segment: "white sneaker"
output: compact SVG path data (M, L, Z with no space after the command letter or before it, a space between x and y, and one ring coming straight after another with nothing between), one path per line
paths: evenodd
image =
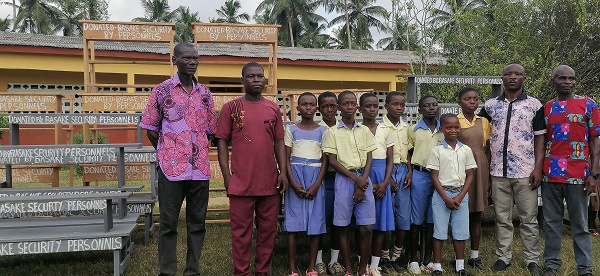
M419 266L418 262L410 262L408 266L408 272L411 274L417 275L421 274L421 270Z
M369 273L370 271L371 276L382 276L382 269L379 267L374 268L376 267L372 268L369 268Z
M420 270L423 272L428 273L432 273L434 269L433 268L433 263L431 262L426 265L428 266L426 266L422 264L421 263Z

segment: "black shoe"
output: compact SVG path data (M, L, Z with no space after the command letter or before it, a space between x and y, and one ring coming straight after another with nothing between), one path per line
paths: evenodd
M379 263L379 267L381 268L382 274L384 274L388 275L394 273L395 271L394 267L392 266L392 262L388 259L382 258Z
M481 259L479 258L470 258L467 263L471 266L476 269L482 270L486 268L485 267Z
M435 270L432 272L432 276L443 276L443 272L439 270Z
M593 276L593 273L584 273L586 274L582 274L579 276Z
M399 258L395 261L391 262L390 263L394 269L396 273L401 274L401 275L408 274L408 271L406 267L406 264L402 265L402 263Z
M543 272L541 268L538 264L534 262L530 262L527 266L527 267L529 271L532 276L541 276Z
M495 272L499 272L507 270L507 269L510 265L510 263L508 264L501 260L497 260L492 267L492 271Z
M472 274L467 271L463 269L461 271L460 269L457 273L457 275L462 276L473 276L473 274Z
M545 267L542 276L556 276L556 274L557 270L547 267Z

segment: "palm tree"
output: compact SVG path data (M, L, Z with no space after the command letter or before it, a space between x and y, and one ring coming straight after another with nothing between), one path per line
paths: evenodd
M10 27L11 19L8 18L8 16L4 19L0 19L0 31L7 31Z
M237 0L226 0L223 6L216 10L218 16L217 21L219 23L233 23L240 24L242 20L246 21L250 21L250 17L246 12L238 14L241 8L241 3Z
M264 10L262 13L253 15L253 18L257 24L274 24L275 20L271 15L269 10Z
M256 10L256 14L261 14L261 12L268 12L270 18L272 18L274 23L284 26L280 33L280 38L285 38L280 40L282 45L294 47L297 46L297 42L300 35L307 27L312 22L322 22L326 21L323 17L315 13L316 9L321 5L320 0L263 0L258 6Z
M55 32L60 24L60 17L61 13L59 9L52 4L53 0L21 0L19 5L9 3L5 3L17 8L18 10L17 14L13 22L13 30L17 30L20 32L25 32L47 34L51 34Z
M298 45L305 48L315 48L328 49L333 48L334 41L330 35L323 33L326 29L326 24L320 24L316 22L311 22L306 30L301 34L299 38Z
M82 0L81 3L83 11L84 18L88 20L109 20L108 11L108 0Z
M183 6L179 8L179 12L178 17L176 23L176 34L175 39L179 42L193 42L193 30L192 23L196 22L200 22L198 12L191 12L189 7L183 7Z
M57 0L56 3L61 13L60 16L60 22L58 27L62 29L63 36L72 36L80 34L81 30L80 31L79 20L86 19L84 14L83 7L83 3L77 0Z
M442 9L433 9L432 12L433 19L432 19L431 23L438 28L439 31L446 32L454 31L456 27L460 24L460 18L463 14L469 10L474 10L478 8L482 7L486 4L486 0L443 0L443 5Z
M415 50L418 46L418 35L414 26L410 24L406 18L401 16L396 15L394 19L390 22L391 26L387 28L391 34L391 36L380 39L375 46L384 50Z
M349 21L349 14L350 10L349 3L350 0L321 0L321 2L325 8L329 13L333 11L334 10L338 12L343 12L344 17L347 23ZM350 45L352 40L351 37L351 33L350 26L348 23L346 26L345 34L346 32L346 38L345 40L347 45ZM340 30L337 31L340 32Z
M346 45L348 49L354 48L363 49L369 49L373 47L369 44L373 41L370 28L374 27L379 31L385 31L386 27L380 20L380 18L386 18L388 15L386 9L380 6L374 6L375 0L350 0L348 7L348 15L341 15L333 19L329 23L329 27L343 23L344 33L347 36ZM349 29L350 34L347 33Z
M143 9L144 7L145 17L139 17L135 18L131 21L140 22L173 22L176 18L179 11L179 8L172 11L171 10L167 0L141 0Z

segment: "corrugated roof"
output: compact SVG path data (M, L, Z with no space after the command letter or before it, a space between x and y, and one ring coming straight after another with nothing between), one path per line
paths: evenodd
M294 47L279 47L278 58L295 61L300 60L329 61L360 63L397 64L407 64L412 59L416 61L417 57L413 52L400 50L386 51L362 50L332 49L319 49ZM78 49L82 49L82 38L51 35L5 32L0 32L0 45L8 45ZM222 56L264 58L268 57L268 46L247 44L229 44L209 43L199 45L199 54L205 56ZM167 44L161 43L127 42L98 41L94 43L96 50L103 50L148 53L169 54L169 48ZM432 64L437 64L444 59L436 58L431 61Z

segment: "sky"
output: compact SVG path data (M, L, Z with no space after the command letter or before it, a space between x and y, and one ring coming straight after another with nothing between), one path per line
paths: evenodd
M127 22L134 18L144 16L144 12L140 0L109 0L109 11L110 21L123 21ZM213 18L217 17L215 10L222 6L225 0L169 0L169 4L172 10L180 6L188 6L192 12L198 12L200 19L204 22L208 22L209 18ZM240 0L243 12L247 12L252 17L255 13L255 9L262 0ZM12 6L0 5L0 18L12 18ZM389 10L391 9L391 0L376 0L376 4L384 7ZM321 7L318 12L328 20L334 19L337 15L335 13L327 14ZM372 30L374 40L377 41L386 35L380 34L375 30Z

